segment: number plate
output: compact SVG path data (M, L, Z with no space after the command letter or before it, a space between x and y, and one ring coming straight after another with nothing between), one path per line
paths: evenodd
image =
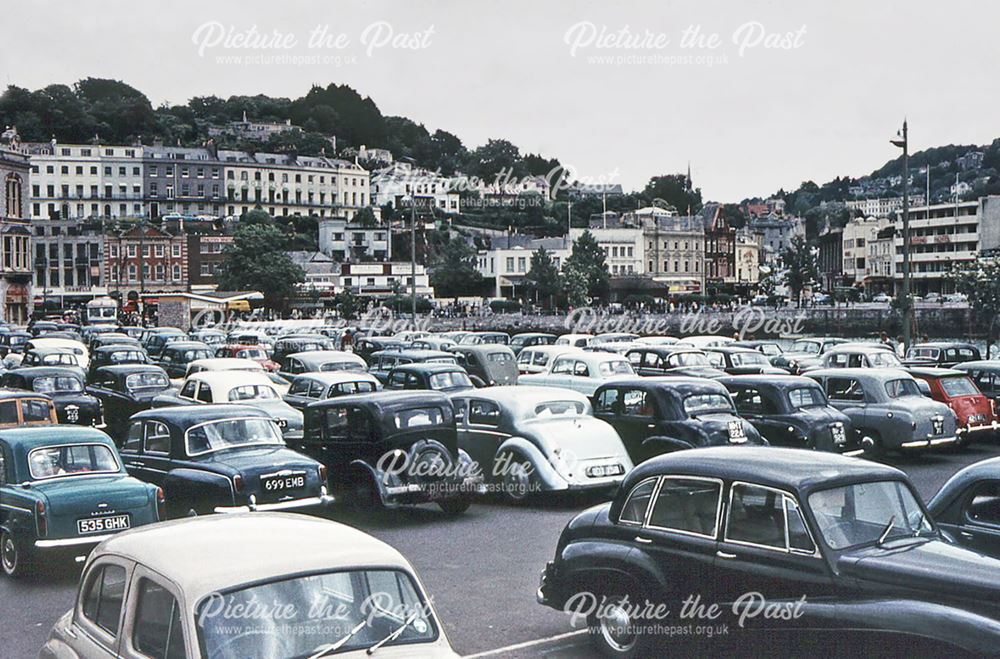
M933 434L938 435L943 434L944 430L944 419L936 416L933 420Z
M740 421L728 421L728 432L731 443L741 443L746 442L746 438L745 431Z
M846 444L846 437L843 425L841 424L837 424L831 427L833 439L835 445L841 445Z
M87 518L77 520L78 530L78 534L86 535L122 531L130 528L130 516L127 514L103 517Z
M294 473L292 474L272 476L260 479L262 488L265 492L277 492L303 488L306 484L306 475L303 473Z

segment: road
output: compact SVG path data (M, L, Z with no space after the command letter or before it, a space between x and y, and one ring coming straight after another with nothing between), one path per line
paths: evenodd
M362 529L396 547L413 563L433 598L453 646L460 654L502 657L593 657L582 633L566 635L572 631L565 615L539 605L534 600L540 569L552 558L559 531L577 512L601 500L592 496L573 496L518 509L493 501L480 502L460 517L450 518L431 506L365 514L333 508L327 516ZM18 582L0 577L0 658L11 659L35 656L54 620L73 605L78 571L67 565L38 580ZM894 458L892 463L907 471L926 500L960 467L1000 453L1000 444L977 445L962 452Z

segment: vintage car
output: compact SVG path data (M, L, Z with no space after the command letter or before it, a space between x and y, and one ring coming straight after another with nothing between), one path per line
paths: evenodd
M189 514L295 509L322 506L332 502L326 491L326 468L315 461L287 447L276 422L270 415L254 407L227 404L149 409L131 416L121 456L130 475L162 487L165 494L167 516L174 517Z
M0 386L7 388L20 389L47 395L54 403L59 423L85 425L101 428L105 427L102 402L85 391L84 382L76 369L44 366L18 369L4 373L0 378Z
M886 465L833 454L783 448L719 447L663 455L645 463L629 473L611 502L580 512L563 530L553 559L543 568L537 600L560 611L573 598L574 609L587 617L590 637L605 657L664 656L656 644L679 641L657 633L656 627L690 623L677 614L684 599L697 593L702 603L718 605L714 624L727 624L742 655L761 656L749 643L767 643L778 632L783 648L797 648L824 629L837 655L858 655L857 644L903 651L903 656L922 656L930 648L940 654L946 644L979 656L994 653L1000 644L1000 561L951 544L944 539L904 473ZM603 606L579 607L579 593L589 593ZM642 615L659 605L673 612L668 619ZM775 607L778 615L761 615L765 605Z
M786 370L793 374L801 374L804 369L820 367L822 356L833 347L840 344L847 343L846 339L826 337L810 337L795 340L788 350L779 355L773 356L770 359L772 365Z
M403 364L392 369L386 377L386 389L430 390L450 393L472 389L476 388L464 368L455 364L425 363Z
M368 371L384 384L387 380L389 373L397 366L416 363L436 363L454 365L459 364L456 355L450 352L440 351L411 350L407 349L399 351L379 351L371 355L371 364Z
M251 360L261 365L261 367L270 372L275 372L279 370L279 363L269 357L265 349L260 344L250 344L231 343L215 346L213 354L215 358L227 358L246 359Z
M24 426L45 425L53 425L59 422L55 406L51 398L47 395L19 389L0 389L0 429Z
M377 393L343 396L315 402L306 408L304 437L291 445L324 464L330 469L330 485L350 504L361 507L387 507L434 502L446 513L461 513L469 507L472 496L483 491L483 478L466 452L459 448L453 409L447 396L439 392L423 391L385 391Z
M18 330L3 334L0 334L0 357L6 358L12 353L16 354L23 353L25 345L31 340L32 336L30 333Z
M324 350L290 354L286 356L280 367L279 375L290 379L304 373L332 371L349 371L366 372L369 364L360 356L351 352L332 350Z
M413 342L430 336L432 332L420 330L404 330L393 335L394 338L406 344L410 344Z
M465 368L473 384L478 387L512 385L518 382L518 370L514 355L508 346L495 344L463 345L459 344L452 352L456 357L458 364Z
M43 349L49 348L56 349L65 349L70 351L76 356L78 365L85 370L89 367L89 351L86 345L78 340L63 338L54 338L51 333L44 337L34 338L25 346L26 350Z
M876 344L859 344L853 343L839 345L832 348L825 353L817 366L810 367L799 364L799 370L803 372L810 370L822 368L830 369L837 368L866 368L873 369L880 368L901 369L905 366L893 351Z
M430 335L411 341L407 347L409 349L423 350L450 351L457 345L457 342L449 338L438 336Z
M546 387L503 386L459 392L451 395L458 428L459 446L467 452L488 481L496 485L507 500L520 504L541 492L603 489L614 488L634 465L614 428L603 421L593 418L589 401L582 393Z
M189 341L176 341L165 345L155 360L156 364L160 366L172 378L184 378L187 372L188 365L196 360L212 358L214 353L209 346L201 342Z
M967 372L951 369L927 367L911 367L906 370L916 379L927 383L931 398L947 405L955 414L957 418L958 443L964 446L983 434L988 435L1000 428L995 409L995 404L980 391Z
M289 355L297 353L316 351L323 351L336 349L333 342L325 336L317 334L295 334L281 337L275 341L271 359L279 365Z
M23 368L45 366L55 366L69 368L81 375L82 378L87 372L80 366L78 356L74 350L61 347L38 347L26 349L22 358L17 368Z
M680 342L677 337L665 335L652 335L648 336L642 336L634 340L634 343L645 345L670 345Z
M283 397L284 401L296 409L303 410L308 405L318 400L359 393L369 393L383 389L381 383L373 376L367 373L352 371L329 371L308 373L294 377L287 392Z
M210 371L246 371L258 373L266 373L265 369L256 361L250 359L225 357L214 357L196 360L188 364L185 374L185 377L195 373Z
M594 416L609 423L615 428L633 461L637 464L655 455L670 451L716 445L739 444L766 444L752 424L738 416L730 395L723 385L713 380L677 377L639 378L623 378L603 385L593 395Z
M510 336L507 332L491 331L470 331L464 335L458 342L460 346L489 344L494 345L508 345L510 342Z
M63 324L53 321L39 320L28 324L29 325L28 329L34 337L39 337L51 332L57 332L61 330Z
M291 513L261 513L204 517L177 520L122 534L98 546L86 563L73 607L55 623L39 655L42 659L111 656L183 659L238 657L344 657L357 659L373 655L395 657L456 658L428 596L410 563L394 548L356 529L334 522ZM230 614L235 611L259 611L264 602L281 616L265 618ZM197 570L192 570L191 557L197 556Z
M203 328L190 331L188 335L191 340L198 341L213 347L217 347L226 343L226 333L221 330L209 328Z
M963 362L955 365L953 369L968 374L981 392L994 403L1000 402L1000 360L980 360L982 361Z
M397 351L405 349L406 344L398 340L391 337L379 336L370 336L360 338L354 341L353 348L354 353L363 358L368 365L372 364L372 355L377 352L384 351Z
M850 418L829 404L822 387L814 380L807 377L787 375L747 375L727 377L719 380L730 393L740 416L750 422L767 442L773 445L827 451L851 455L860 455L864 452Z
M730 347L741 347L753 349L765 355L769 360L783 354L784 351L780 344L774 341L766 340L739 340L729 344Z
M95 372L92 383L85 390L102 403L108 433L119 443L123 440L129 418L134 414L150 407L154 398L170 390L171 384L165 372L160 367L149 364L128 364L122 365L100 367Z
M929 342L914 345L907 352L905 359L906 365L950 368L964 362L978 361L982 359L979 349L974 344L954 342Z
M551 387L560 387L576 391L587 396L593 396L595 391L605 382L631 378L636 375L629 361L615 353L578 351L563 354L554 358L545 372L518 377L518 384Z
M595 338L590 334L571 333L560 335L555 341L554 345L575 347L580 348L584 348Z
M720 369L731 375L768 374L779 375L788 373L784 370L770 365L768 358L759 351L747 348L725 346L704 348L704 351L709 362L715 368Z
M141 339L143 346L149 355L154 356L158 355L164 346L169 342L187 340L186 334L178 328L168 327L148 328L142 339Z
M731 337L716 335L693 335L682 337L678 343L691 347L702 349L710 347L721 347L730 344L736 340Z
M158 521L163 504L163 493L158 488L132 479L123 467L117 450L110 438L100 430L71 426L30 427L0 430L0 563L6 575L19 576L31 572L46 554L64 552L85 554L95 545L115 532Z
M637 373L643 376L674 376L715 378L725 376L726 372L712 365L704 351L692 347L676 345L646 346L636 346L628 350L625 355Z
M517 356L517 365L519 374L540 373L545 371L553 357L569 352L575 351L579 351L579 348L567 345L541 345L522 349Z
M984 554L1000 559L1000 458L994 457L971 464L954 474L928 503L928 509L939 528L957 543Z
M869 454L876 456L888 451L921 449L954 445L957 441L957 422L955 414L948 406L923 396L912 376L901 370L884 368L872 369L845 368L809 371L806 375L821 384L831 405L848 416L861 439L862 448Z
M151 361L143 349L127 345L109 345L94 349L91 355L90 365L87 375L87 379L92 382L95 374L99 368L106 366L136 364L150 364Z
M109 333L94 334L88 343L90 350L109 345L129 345L138 348L142 348L142 344L138 339L131 337L124 333L114 332L107 332Z
M553 334L545 333L520 333L512 336L510 340L509 346L516 355L524 348L535 346L550 345L554 343L557 337Z
M302 413L284 402L266 374L243 371L204 371L187 376L178 392L162 394L153 398L151 407L185 406L218 403L235 403L256 408L270 414L277 422L286 440L302 437L303 422Z
M124 333L133 336L128 332L138 330L145 331L145 328L137 327L120 327L110 324L104 324L100 325L88 325L81 327L80 332L82 341L89 346L94 337L100 335L110 333Z

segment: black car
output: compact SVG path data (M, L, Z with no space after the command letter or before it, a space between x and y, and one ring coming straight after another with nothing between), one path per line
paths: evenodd
M334 490L354 505L394 507L400 505L436 502L445 512L458 513L467 509L474 494L481 491L483 479L468 455L458 448L457 429L450 399L442 393L426 391L399 391L343 396L316 402L306 407L304 436L297 448L326 465L330 471L330 482Z
M941 529L957 543L980 552L1000 559L1000 458L989 458L965 467L952 476L929 502L928 507L935 521Z
M513 335L510 339L509 346L516 355L524 348L540 345L553 345L557 339L556 335L547 333L521 333Z
M109 345L130 345L141 349L142 345L140 341L123 333L115 332L93 334L89 342L89 348L91 351L97 348Z
M214 351L206 344L196 341L175 341L165 345L155 361L172 378L182 378L186 376L189 364L197 360L210 358L214 357Z
M27 343L34 337L28 332L17 330L19 331L12 331L8 333L0 334L0 357L6 357L11 353L22 353Z
M417 363L397 366L390 371L386 379L386 389L427 390L440 391L450 393L476 388L465 369L457 364L427 363Z
M701 350L692 347L665 345L650 345L631 348L623 354L629 360L637 374L644 376L676 376L713 378L725 376L725 372L710 363L706 354Z
M318 335L292 335L281 337L275 341L273 351L270 357L274 362L281 363L288 355L303 352L326 350L331 350L335 349L334 343L328 337Z
M276 421L258 409L233 404L149 409L130 418L126 439L121 452L122 460L130 475L162 487L165 494L167 515L175 517L191 514L303 509L326 505L333 501L326 493L326 468L317 462L286 447Z
M453 365L457 365L458 361L457 357L451 352L428 350L390 350L373 353L370 357L370 362L369 372L385 384L389 374L392 370L401 365L417 363L439 363Z
M167 374L158 366L147 364L124 364L126 365L104 366L96 369L90 385L86 388L87 392L96 397L103 403L108 434L120 444L123 440L129 418L136 413L150 408L155 397L167 392L171 386Z
M764 354L754 349L728 346L710 347L704 349L706 356L713 367L723 370L730 375L761 374L784 374L788 372L783 369L771 366L770 362Z
M101 401L85 391L83 380L78 369L72 368L42 366L16 369L5 373L0 379L0 386L7 388L21 389L47 395L52 399L55 406L59 423L91 426L103 429L105 423Z
M864 452L849 417L830 405L821 386L810 378L787 375L744 375L723 378L719 380L730 392L740 416L749 421L770 444L795 448L829 451L851 455L860 455Z
M143 349L128 345L111 345L98 348L92 351L87 375L88 382L93 382L97 370L104 366L132 364L149 364L150 360Z
M38 321L33 323L32 323L28 329L32 336L36 337L40 337L50 332L60 331L63 326L59 323L51 321Z
M630 471L612 502L591 508L572 519L559 537L554 560L545 566L537 596L540 603L562 611L567 603L580 612L581 593L602 604L583 610L593 640L606 657L656 656L657 629L693 623L678 616L683 600L698 595L701 603L719 607L712 624L727 624L732 642L772 641L775 628L780 630L782 647L799 649L823 630L835 640L818 654L854 655L853 643L888 649L952 646L980 655L995 654L1000 642L1000 561L946 542L904 472L882 464L831 454L796 449L715 447L660 456ZM765 605L773 608L770 616L760 615ZM661 616L648 613L659 604Z
M594 416L609 423L617 430L633 462L637 464L653 456L670 451L716 445L741 444L766 444L752 424L738 416L730 395L724 386L717 381L698 378L662 377L615 380L598 388L594 396Z
M929 342L912 345L907 352L904 362L907 366L927 366L945 368L950 368L962 363L982 360L980 351L975 345L962 342Z
M353 351L360 356L371 366L372 364L372 355L381 351L399 351L404 349L406 344L400 340L391 337L379 336L372 336L355 339L353 347Z
M729 347L740 347L752 349L762 353L770 359L782 355L784 351L779 343L769 340L743 340L733 342L728 344Z

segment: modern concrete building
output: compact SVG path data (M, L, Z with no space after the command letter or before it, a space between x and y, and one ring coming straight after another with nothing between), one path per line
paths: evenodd
M380 222L373 226L359 224L342 217L319 218L319 232L318 243L320 251L336 261L342 262L377 261L386 261L392 258L391 228Z

